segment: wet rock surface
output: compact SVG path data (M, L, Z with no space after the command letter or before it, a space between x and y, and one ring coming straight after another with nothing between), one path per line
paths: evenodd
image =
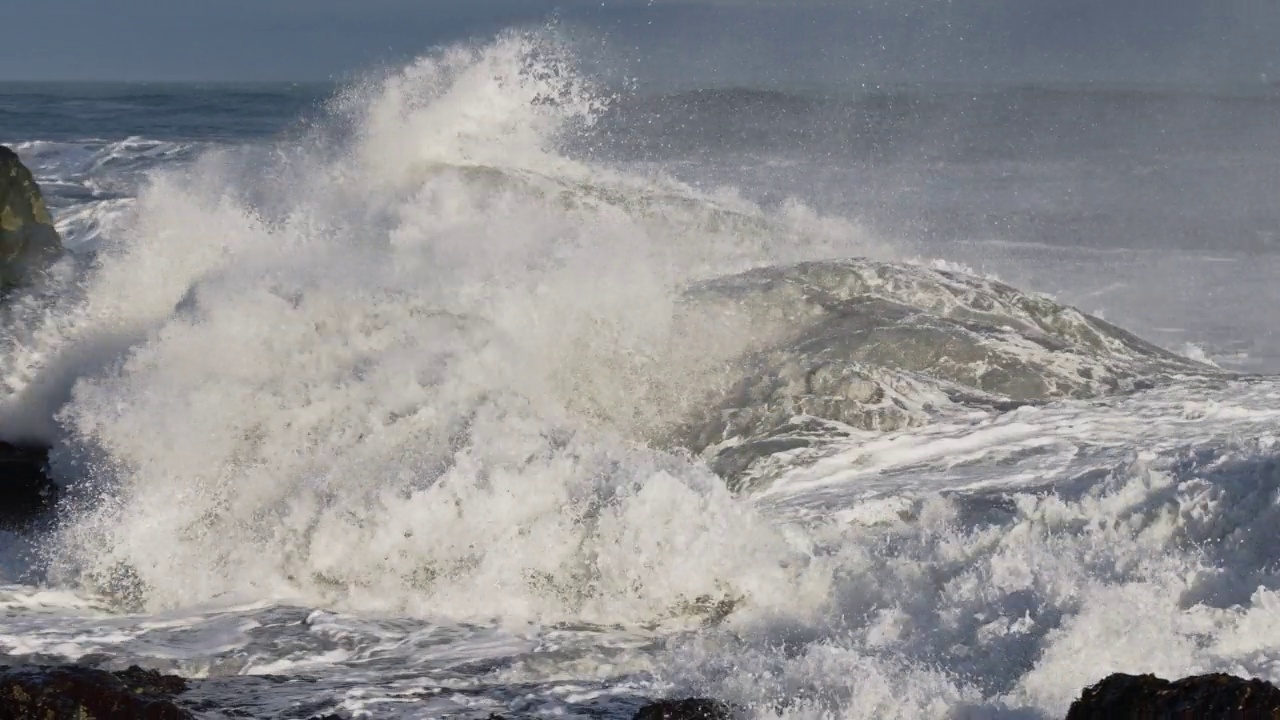
M71 666L19 666L15 667L0 667L0 720L190 720L193 715L173 702L172 698L186 690L186 680L135 667L113 673L95 669Z
M1248 680L1224 674L1214 674L1191 677L1171 682L1152 675L1135 675L1114 674L1085 690L1081 698L1071 705L1066 720L1208 720L1217 719L1248 720L1280 720L1280 688L1260 680Z
M693 699L665 700L645 705L634 715L634 720L729 720L734 717L731 707L718 701L708 699L692 698Z
M62 254L62 243L46 207L38 185L32 174L12 149L0 144L0 291L25 283L30 279L32 273L39 270Z

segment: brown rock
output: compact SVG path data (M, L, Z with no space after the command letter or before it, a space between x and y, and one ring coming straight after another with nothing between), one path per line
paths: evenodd
M172 702L169 697L184 690L186 686L182 679L134 667L115 673L73 666L44 667L38 666L21 666L10 668L0 668L0 720L192 720L192 714Z
M1066 720L1280 720L1280 688L1258 679L1248 680L1224 674L1213 674L1186 678L1172 682L1150 675L1137 676L1121 674L1113 674L1085 691L1069 710Z
M62 245L35 179L12 149L0 145L0 291L29 281L32 272L37 272L61 255Z

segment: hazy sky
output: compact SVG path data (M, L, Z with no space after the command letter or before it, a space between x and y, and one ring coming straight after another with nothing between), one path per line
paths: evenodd
M3 24L23 30L6 32L0 47L0 79L257 80L323 80L424 52L434 45L489 34L515 24L539 23L556 11L562 26L589 40L606 69L673 84L826 83L889 79L938 80L1091 80L1191 82L1255 82L1265 74L1280 79L1280 0L632 0L4 0Z

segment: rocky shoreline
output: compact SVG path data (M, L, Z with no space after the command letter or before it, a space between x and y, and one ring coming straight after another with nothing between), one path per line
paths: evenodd
M194 716L171 699L187 690L187 682L180 678L133 666L124 671L112 672L74 666L19 666L0 669L0 718L7 720L120 720L136 718L140 720L190 720Z
M215 712L217 708L191 706L182 700L193 681L134 666L115 672L71 665L49 666L25 665L13 667L0 666L0 720L195 720L201 712ZM1115 674L1086 689L1070 709L1065 720L1212 720L1218 718L1236 720L1272 720L1280 717L1280 688L1263 681L1218 674L1191 677L1172 682L1149 675L1138 676ZM752 714L706 697L651 701L634 713L634 720L727 720ZM345 715L332 714L312 716L309 720L345 720ZM491 715L488 720L514 720L518 715Z

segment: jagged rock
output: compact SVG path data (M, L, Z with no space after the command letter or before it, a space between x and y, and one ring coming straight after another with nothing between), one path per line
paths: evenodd
M1280 720L1280 688L1260 680L1248 680L1224 674L1215 674L1191 677L1172 682L1150 675L1137 676L1121 674L1113 674L1085 691L1069 710L1066 720L1195 720L1215 718L1230 718L1234 720Z
M186 689L183 679L133 667L116 673L74 666L43 667L39 666L21 666L10 668L0 668L0 720L191 720L191 713L172 702L171 697Z
M694 698L690 699L660 701L643 706L634 716L634 720L730 720L733 716L731 708L727 705L718 701L707 699Z
M131 666L125 670L112 673L127 686L132 692L143 695L158 696L171 696L180 694L188 690L188 683L183 677L162 674L158 671L143 669L137 666Z
M28 281L32 273L44 267L58 257L62 251L62 243L46 207L38 185L29 170L24 166L15 152L8 147L0 146L0 291Z
M16 446L0 440L0 530L22 530L43 517L52 510L58 499L58 486L49 479L45 471L48 460L48 448Z
M855 259L763 268L697 284L685 293L688 312L715 319L721 331L761 339L760 350L738 361L737 382L682 427L674 443L703 454L732 487L761 460L777 453L822 442L824 436L853 430L891 431L928 424L946 410L980 407L996 411L1067 398L1084 399L1144 389L1171 377L1225 375L1217 369L1165 351L1117 327L1075 309L1001 283L946 269Z

